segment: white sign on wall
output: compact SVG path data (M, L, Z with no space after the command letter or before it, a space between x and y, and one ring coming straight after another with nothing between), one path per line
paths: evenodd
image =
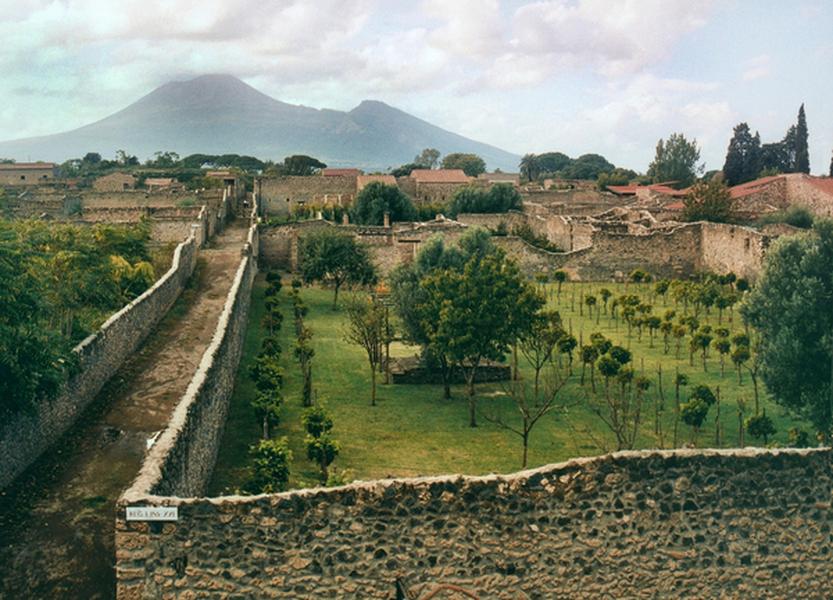
M158 506L130 506L126 508L126 521L178 521L178 507Z

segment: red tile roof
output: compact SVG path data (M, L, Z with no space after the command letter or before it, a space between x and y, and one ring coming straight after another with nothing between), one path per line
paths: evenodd
M420 183L466 183L470 182L472 178L468 177L461 169L414 169L411 173L410 177Z
M759 191L764 187L772 183L784 178L784 175L775 175L758 179L731 187L730 190L730 194L733 199L744 197Z
M822 191L828 194L833 195L833 177L810 177L809 180L810 184Z
M321 176L347 176L356 177L363 174L360 169L352 168L326 168L321 171Z

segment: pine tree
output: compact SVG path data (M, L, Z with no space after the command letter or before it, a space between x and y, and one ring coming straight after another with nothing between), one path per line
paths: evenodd
M730 186L740 184L757 178L761 168L760 161L760 137L758 133L753 136L746 122L737 125L734 129L733 137L730 141L723 170L725 182Z
M798 115L798 120L796 128L795 149L795 172L805 173L809 174L810 170L809 161L808 138L808 132L804 105L802 102Z

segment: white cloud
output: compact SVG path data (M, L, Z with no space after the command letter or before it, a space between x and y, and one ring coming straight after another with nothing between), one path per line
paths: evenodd
M742 66L743 70L742 77L743 81L751 81L767 77L772 73L771 57L767 54L763 54L744 61Z

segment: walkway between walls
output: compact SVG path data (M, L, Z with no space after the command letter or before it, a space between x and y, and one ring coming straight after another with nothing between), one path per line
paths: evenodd
M239 218L201 250L193 280L141 349L129 359L107 384L74 428L0 496L0 598L67 598L102 599L115 597L114 548L114 504L120 493L127 488L138 471L149 438L164 428L169 416L185 392L193 374L211 340L241 258L241 250L246 240L248 222Z

